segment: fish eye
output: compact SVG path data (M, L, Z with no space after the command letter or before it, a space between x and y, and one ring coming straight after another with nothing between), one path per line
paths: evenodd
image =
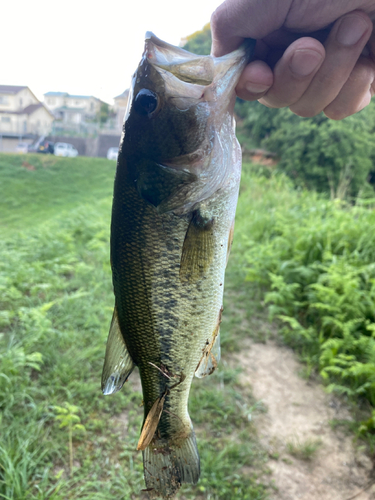
M135 98L133 104L135 111L142 115L150 115L157 108L158 102L158 97L155 93L148 89L143 89L138 92Z

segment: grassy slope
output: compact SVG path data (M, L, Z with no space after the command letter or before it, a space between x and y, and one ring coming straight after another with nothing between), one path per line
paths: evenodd
M8 201L0 214L7 224L7 240L0 242L0 408L0 498L49 500L84 499L88 500L146 498L140 491L143 486L141 454L135 451L142 418L141 395L131 383L113 397L103 397L99 386L106 339L113 303L108 255L110 200L115 165L105 160L79 159L62 160L48 157L27 156L26 161L35 166L35 171L25 171L20 165L23 157L4 155L0 157L5 183L0 183ZM222 329L223 360L219 371L207 379L194 381L190 402L190 412L196 429L202 461L202 477L197 487L184 486L179 498L241 499L258 500L267 498L267 490L260 478L264 471L265 456L258 445L250 417L258 408L248 391L237 383L238 370L231 369L226 361L228 352L237 349L244 331L244 319L256 313L253 306L242 312L236 304L252 290L246 285L242 286L244 278L235 242L227 276L227 291ZM72 409L86 429L73 431L74 457L74 475L69 472L68 427L59 428L58 407L65 408L68 403L77 407ZM13 235L13 227L25 230ZM63 215L53 217L63 209Z
M63 211L83 203L94 203L104 197L111 195L115 168L115 162L104 159L78 157L73 159L37 154L20 155L8 154L0 154L0 218L2 228L9 232L42 222L52 218Z

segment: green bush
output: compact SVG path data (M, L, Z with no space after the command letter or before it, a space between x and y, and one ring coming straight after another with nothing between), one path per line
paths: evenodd
M354 206L337 201L329 201L314 193L296 190L281 176L275 175L270 178L251 176L245 173L247 200L247 216L242 216L242 239L248 272L247 279L257 283L266 288L265 298L271 317L280 319L284 323L283 334L285 339L299 351L306 362L318 368L329 389L353 397L365 398L375 407L375 211L359 204Z
M330 120L322 114L312 118L300 118L287 109L275 109L267 108L257 102L252 103L238 102L235 109L241 119L239 130L241 139L248 135L257 145L277 154L280 159L276 169L287 174L293 181L295 185L322 192L330 193L331 198L344 198L357 195L364 190L374 197L374 191L367 182L371 171L374 169L375 147L373 137L375 122L374 103L362 111L342 121Z

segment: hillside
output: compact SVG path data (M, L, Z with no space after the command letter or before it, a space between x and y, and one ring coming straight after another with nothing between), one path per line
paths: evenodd
M83 157L71 158L62 158L49 155L33 154L22 155L8 154L0 154L0 217L2 229L9 233L49 220L63 211L71 209L84 203L94 204L105 197L111 196L116 162L104 159Z

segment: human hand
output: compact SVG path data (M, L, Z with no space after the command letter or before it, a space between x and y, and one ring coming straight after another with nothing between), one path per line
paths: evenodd
M331 119L341 119L359 111L368 105L375 90L375 35L371 18L375 19L375 0L226 0L211 16L212 54L218 57L233 50L246 38L257 38L255 58L245 69L241 76L236 90L239 97L246 100L257 100L269 107L289 107L295 114L305 117L315 116L322 111Z

